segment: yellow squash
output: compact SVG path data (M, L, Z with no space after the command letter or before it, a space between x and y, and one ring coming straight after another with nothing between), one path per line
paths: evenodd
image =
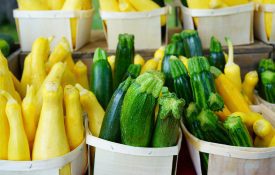
M111 12L117 12L121 11L119 9L118 1L116 0L99 0L100 8L102 11Z
M83 1L82 4L83 2L82 6L82 10L88 10L92 9L92 1L90 0L81 0Z
M269 146L275 134L274 129L270 123L270 122L264 119L260 119L255 122L253 126L254 133L256 134L256 137L254 141L254 145L257 147L265 147Z
M244 81L242 85L242 89L243 93L247 96L252 103L254 103L255 102L254 91L257 84L259 80L257 71L252 71L248 73L245 76L245 77Z
M26 93L27 85L31 85L32 84L32 80L31 65L31 54L28 54L24 61L24 66L22 75L21 80L21 85L23 89L24 93L25 91Z
M151 0L129 0L129 1L136 10L139 11L143 12L146 11L150 11L161 8L160 6L153 1ZM167 19L166 15L162 15L161 18L161 26L162 26L166 25L166 21Z
M82 61L78 61L75 65L74 69L74 73L76 78L77 83L78 83L82 86L87 89L89 89L89 84L87 71L87 67Z
M94 137L98 137L99 135L102 123L105 113L105 112L101 106L96 98L96 97L92 92L85 89L80 85L78 84L77 83L76 87L79 91L80 95L80 101L84 111L87 112L88 116L89 124L89 128Z
M31 58L32 58L31 64L32 74L32 85L33 85L35 90L38 91L38 90L46 77L46 71L45 62L48 58L50 50L50 43L48 39L46 38L41 37L37 39L36 39L32 46L32 54Z
M17 0L18 4L20 10L50 10L46 2L44 1L46 0Z
M7 59L3 56L2 52L0 50L0 89L8 92L12 97L16 99L18 103L21 103L21 98L19 94L15 89L11 75L9 70L8 65Z
M228 7L228 5L224 2L222 1L224 0L211 0L209 3L209 8L211 9L215 9Z
M121 12L135 12L136 11L134 7L129 3L129 0L118 0L119 2L119 8Z
M26 97L23 99L22 104L23 121L24 125L25 131L27 135L30 148L32 149L35 136L38 123L39 119L39 111L37 111L36 100L36 95L33 86L28 86L27 89Z
M20 104L7 92L2 90L0 92L1 96L2 95L7 99L6 108L6 116L7 116L10 128L10 133L8 147L8 160L21 161L26 160L24 161L30 160L30 150L26 133L25 132L22 117L22 112Z
M273 13L271 12L265 12L265 28L268 40L271 36L272 32L273 28L272 29L273 17ZM275 0L263 0L263 3L266 4L275 4Z
M158 64L157 70L160 71L161 71L162 63L165 53L165 47L160 47L159 49L155 51L154 56L154 58L159 58L160 60Z
M110 64L112 70L112 74L114 77L115 60L115 55L111 55L110 57L109 55L107 59L109 64Z
M77 147L83 142L84 136L84 131L83 118L82 116L83 114L80 102L80 97L79 92L75 87L71 85L67 85L64 90L64 102L66 111L65 124L66 132L71 150L73 150Z
M70 54L66 57L65 62L71 71L74 71L74 68L75 64L71 54Z
M143 57L141 55L137 54L136 54L134 58L134 64L140 64L142 67L144 65L145 61Z
M50 10L60 10L62 8L65 1L66 0L47 0L47 4Z
M218 116L221 121L225 121L227 118L231 113L226 105L224 105L224 107L222 111L214 112L217 114L215 115L219 115Z
M144 65L141 70L141 74L145 73L147 71L153 70L157 70L160 59L158 58L153 58L149 60L144 64Z
M60 41L55 47L53 51L52 51L46 64L47 72L49 72L53 65L57 63L58 62L62 61L62 62L66 60L69 55L70 53L71 55L71 50L67 39L64 37L62 37Z
M183 56L179 56L179 58L185 66L188 71L188 58L187 58Z
M24 98L26 93L25 89L23 87L20 82L14 75L11 71L10 74L10 75L12 78L15 89L19 94L21 98Z
M243 96L239 90L233 84L223 73L220 73L219 75L215 77L215 83L217 90L222 97L224 101L225 104L231 112L242 112L246 113L251 112L251 111Z
M237 89L241 92L242 87L241 76L240 69L239 65L235 64L234 61L234 52L233 45L229 38L226 38L226 41L228 45L228 52L229 50L228 60L226 64L224 69L224 73L227 78L228 79L232 82Z
M7 160L8 158L8 151L9 133L9 125L8 120L6 114L6 102L7 102L5 98L1 95L0 96L0 139L0 160Z
M64 121L63 104L63 92L62 88L59 83L53 82L49 82L45 84L43 95L43 105L35 138L32 155L33 160L46 160L52 158L58 157L66 154L70 152L70 149L66 134ZM70 175L70 165L66 165L61 171L63 175Z
M36 101L37 99L36 105L37 103L37 109L39 112L40 113L42 107L43 97L43 90L45 86L46 83L51 82L58 82L60 84L65 70L66 66L64 63L60 62L54 65L50 72L41 86L36 95Z
M249 0L222 0L223 2L230 6L235 6L249 3Z
M65 87L67 85L75 85L77 83L75 75L68 67L67 65L63 74L62 80L61 81L62 87Z

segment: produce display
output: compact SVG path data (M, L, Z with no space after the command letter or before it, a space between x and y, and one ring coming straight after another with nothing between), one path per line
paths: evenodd
M272 122L268 121L262 113L255 112L251 106L257 103L256 93L267 102L275 104L275 62L271 59L261 59L257 69L247 73L242 80L241 73L242 69L235 61L234 48L230 37L224 37L228 47L228 53L224 52L222 45L217 36L210 37L209 54L205 54L198 31L189 29L173 34L168 44L156 50L149 60L135 50L135 35L128 33L119 34L117 45L114 55L110 55L102 48L96 48L89 62L79 60L74 62L69 40L64 37L59 40L54 48L50 47L54 37L39 37L33 42L31 52L21 61L23 64L22 75L20 79L9 70L7 57L15 42L7 36L0 34L0 160L15 161L24 161L47 160L63 156L78 148L85 140L86 128L91 137L86 137L98 141L102 144L114 142L119 148L127 148L135 150L152 148L156 152L172 147L176 147L181 139L181 124L185 135L189 135L186 128L197 140L231 146L227 149L239 147L256 148L275 147L275 129ZM90 0L18 0L19 10L36 11L57 10L72 11L89 10L93 8ZM165 0L99 0L100 10L104 12L122 12L126 13L147 12L165 7ZM181 0L183 5L192 9L219 9L246 4L252 1L265 4L274 4L273 0ZM202 174L208 174L209 153L199 152ZM272 13L268 12L264 14L267 37L270 38L272 31ZM70 21L73 47L76 45L77 19L73 17ZM70 163L59 169L59 175L68 175L73 174L73 164ZM95 153L97 146L92 145L90 155L90 161L96 161ZM166 29L167 16L162 15L161 20L162 30ZM84 171L88 162L83 161L80 168ZM198 25L198 20L196 16L193 21ZM142 147L136 149L132 147Z

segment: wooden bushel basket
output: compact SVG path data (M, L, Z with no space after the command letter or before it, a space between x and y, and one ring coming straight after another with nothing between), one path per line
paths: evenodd
M176 175L178 156L181 147L182 137L182 133L180 130L180 135L176 146L164 148L149 148L137 147L129 146L108 141L92 136L88 129L86 129L86 143L90 146L90 150L95 149L94 165L89 167L90 174L92 174L92 170L94 175L145 175ZM89 160L92 162L91 158L92 152Z
M256 37L262 41L266 43L273 44L275 44L275 5L269 4L263 4L261 5L257 5L255 13L254 28ZM265 12L268 12L272 13L272 30L270 38L268 39L265 27Z
M269 175L274 174L275 170L275 147L271 148L250 148L231 146L220 144L208 142L200 140L192 135L186 128L182 123L182 128L187 141L188 148L196 171L198 175L202 175L201 168L199 152L209 153L208 174L211 175ZM275 114L269 109L265 106L261 104L262 105L252 106L252 110L260 113L275 126Z
M210 40L213 35L220 41L224 47L226 43L224 39L226 37L230 37L235 46L236 45L249 44L254 42L253 25L254 3L249 3L249 4L231 7L220 9L190 9L181 5L184 29L195 29L195 25L193 19L195 16L198 20L198 24L197 29L200 37L202 41L203 48L209 48L210 44Z
M138 50L155 49L159 48L162 44L162 39L166 42L167 38L167 28L165 33L166 38L162 38L161 27L161 15L167 15L168 11L167 7L162 8L147 12L108 12L100 11L100 14L103 21L103 25L106 39L108 44L108 50L115 50L118 42L118 35L124 33L133 34L135 37L135 49Z
M35 40L39 37L55 37L55 40L53 41L52 48L57 44L56 42L60 40L63 36L67 38L72 49L77 50L86 44L90 40L91 26L92 20L93 10L71 11L56 10L48 11L28 11L14 10L13 14L16 21L16 25L22 51L31 51L32 45ZM71 21L73 19L77 19L76 39L75 48L73 48Z

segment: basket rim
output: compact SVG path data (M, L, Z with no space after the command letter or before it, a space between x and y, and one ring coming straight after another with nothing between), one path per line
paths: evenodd
M0 171L7 171L11 172L18 171L27 171L44 170L53 169L62 167L71 162L72 162L81 155L83 154L84 147L86 146L85 142L86 142L84 138L82 142L77 148L76 148L70 152L62 156L45 160L41 160L23 161L18 161L4 160L0 160Z
M158 16L165 15L168 13L168 6L164 7L150 11L140 12L108 12L100 10L100 15L103 20L110 19L129 19L146 18L154 17Z
M92 15L94 11L94 9L86 10L61 10L35 11L14 9L13 12L13 17L16 18L20 19L25 18L33 19L50 18L56 19L65 18L87 18L92 17Z
M228 157L230 157L242 159L260 159L275 158L275 147L266 148L246 147L241 147L233 146L222 144L204 141L197 138L189 132L181 120L181 126L186 139L188 143L192 145L197 151L210 154ZM274 114L274 113L265 107L261 104L262 105L251 106L252 110L257 112L261 112L261 110L269 110L268 112Z
M232 15L236 15L240 13L251 12L253 12L255 8L255 4L256 3L252 2L247 4L235 6L223 8L221 9L191 9L182 5L181 6L183 13L190 16L195 17L208 17L219 16Z
M130 155L137 156L161 157L178 155L181 147L182 139L182 132L180 128L179 132L180 132L177 144L178 145L170 147L162 148L142 147L136 147L122 144L109 141L93 136L89 130L87 126L86 129L86 143L90 146L92 146L96 148L112 152Z

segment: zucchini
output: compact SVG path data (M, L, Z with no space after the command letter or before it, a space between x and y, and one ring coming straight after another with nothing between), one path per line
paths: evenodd
M259 75L264 72L269 70L270 71L275 72L275 64L273 60L271 59L261 59L258 66L258 73Z
M194 57L188 60L188 69L189 71L194 100L199 107L202 108L208 109L208 108L214 111L219 111L223 109L224 105L224 103L221 97L217 94L215 86L214 78L210 71L210 66L207 60L207 58L203 57Z
M128 68L128 69L124 77L124 79L127 79L129 76L133 78L134 79L138 77L141 71L141 67L143 67L139 64L131 64Z
M182 62L182 61L173 56L170 59L170 63L172 78L173 78L174 88L175 92L179 98L183 98L188 106L193 99L192 92L190 81L190 77L189 76L186 68Z
M8 44L10 48L13 48L15 44L15 42L12 36L11 36L7 34L0 33L0 39L5 40Z
M94 55L91 73L91 90L95 95L97 99L103 108L106 109L109 102L112 96L113 92L112 72L111 67L108 62L107 60L107 56L106 52L102 49L101 48L97 48Z
M183 6L188 7L187 2L187 0L181 0L181 1L183 5Z
M203 51L201 41L199 37L198 32L195 30L185 30L181 32L182 42L183 40L184 52L186 57L189 58L196 56L203 56Z
M10 47L8 43L4 40L0 39L0 50L3 54L5 57L9 56L10 52Z
M177 45L178 55L179 56L185 56L183 41L182 40L181 35L180 33L176 33L172 36L171 41L171 42Z
M133 80L130 76L125 81L120 84L118 88L114 93L110 101L106 110L105 114L101 128L99 138L101 138L110 141L119 143L121 134L120 129L120 117L122 105L125 95L127 91L131 84L132 84Z
M165 87L166 85L169 89L169 91L173 92L174 90L173 83L173 79L171 74L170 65L169 61L171 56L174 56L179 57L181 54L181 49L178 44L174 43L172 43L166 46L164 58L162 62L162 67L161 69L165 76Z
M126 34L120 34L119 36L119 40L116 51L114 74L114 89L116 89L123 80L125 73L126 73L129 66L134 63L135 50L134 47L134 35Z
M221 43L214 37L211 38L210 49L210 54L208 60L210 65L213 66L217 67L217 68L223 72L225 67L226 61L225 62L225 58L222 48Z
M165 4L164 0L152 0L161 7L164 7L165 5Z
M232 144L232 145L236 146L245 147L253 147L253 144L252 139L247 128L243 122L242 121L241 117L236 115L231 115L225 120L224 125L224 126L228 132L230 140L231 140Z
M264 71L266 72L261 73L261 88L260 93L261 97L270 103L275 103L275 72L268 71Z
M188 107L186 111L184 119L185 119L185 124L190 133L191 133L196 137L202 140L206 140L204 138L202 129L200 128L200 124L197 118L200 112L200 109L195 103L191 102ZM208 162L209 154L200 152L200 156L202 173L203 175L206 174L207 174L208 166Z
M120 121L121 127L121 135L122 143L127 145L145 147L149 146L153 132L154 126L154 115L155 117L154 111L156 104L158 98L161 90L164 83L164 78L162 73L153 71L155 72L146 72L138 77L131 85L126 93L123 103L122 108Z
M211 110L207 109L203 109L197 118L199 122L200 127L203 133L203 137L206 141L224 144L230 145L232 144L230 140L229 139L228 140L229 136L221 121L219 121L217 116Z
M166 147L175 146L177 143L178 137L179 135L180 123L181 116L182 118L183 107L185 103L183 99L178 99L174 93L169 92L167 87L162 88L162 96L158 99L159 109L156 124L152 141L152 146L155 147Z

